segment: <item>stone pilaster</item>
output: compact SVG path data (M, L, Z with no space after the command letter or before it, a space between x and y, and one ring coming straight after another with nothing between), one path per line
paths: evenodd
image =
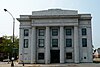
M21 63L21 61L22 61L25 59L23 58L24 54L24 50L23 45L23 41L24 29L22 28L20 28L20 34L19 38L20 36L19 43L19 58L20 62L19 63Z
M78 38L78 27L76 25L74 28L74 61L75 63L79 63L79 51Z
M88 27L87 30L87 49L88 57L87 55L88 59L88 62L93 62L93 58L92 53L93 52L92 45L92 32L91 27Z
M36 63L36 27L32 27L32 31L31 40L31 63Z
M64 52L64 27L60 27L60 63L64 63L64 55L65 57Z
M46 65L48 63L50 63L50 28L48 27L46 27L46 32L45 45L45 61Z

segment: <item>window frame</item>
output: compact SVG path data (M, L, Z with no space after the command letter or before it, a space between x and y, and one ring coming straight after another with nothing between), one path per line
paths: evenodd
M67 36L71 36L72 34L72 29L71 28L67 28L65 29L66 35Z
M58 29L52 29L52 36L58 36Z
M38 29L38 36L45 36L45 29Z
M24 36L29 36L29 29L24 29Z
M44 60L44 53L38 53L38 60Z
M87 29L86 28L82 28L81 31L83 36L87 35Z
M38 47L44 47L45 44L45 40L43 39L38 39ZM42 43L41 44L41 42L42 42ZM42 44L44 45L41 45Z
M26 48L28 48L29 40L28 39L24 39L23 47Z
M58 39L53 39L52 40L52 47L58 47L58 43ZM57 42L56 46L54 40L56 40Z
M66 38L66 47L72 47L72 39L70 38ZM68 42L68 43L67 44L67 42ZM70 42L70 43L69 44L69 42Z
M82 47L87 47L87 38L82 38Z
M70 59L68 60L73 59L73 55L72 52L66 52L66 58L67 60Z

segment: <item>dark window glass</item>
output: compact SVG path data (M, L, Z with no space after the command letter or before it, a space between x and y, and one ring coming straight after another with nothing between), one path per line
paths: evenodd
M28 48L28 39L24 39L24 48Z
M66 35L72 35L72 29L66 29Z
M87 33L86 28L82 28L82 35L87 35Z
M52 47L58 47L58 39L52 39Z
M70 52L66 53L66 59L72 59L72 54L73 53Z
M83 58L86 59L86 57Z
M43 60L44 58L44 53L38 53L38 58L39 60Z
M82 38L82 47L87 47L87 38Z
M58 36L58 29L52 29L52 36Z
M72 47L72 39L66 39L66 47Z
M39 36L44 36L45 34L45 29L39 29Z
M38 46L40 47L44 47L44 39L39 39L38 42Z
M29 30L28 29L24 29L24 36L29 36Z

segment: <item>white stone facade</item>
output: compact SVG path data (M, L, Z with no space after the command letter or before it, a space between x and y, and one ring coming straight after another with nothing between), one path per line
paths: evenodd
M54 9L50 9L48 10L38 11L34 11L33 10L32 15L21 15L19 16L21 17L16 19L20 22L20 30L19 47L19 63L22 63L22 60L25 63L43 63L47 64L52 63L79 63L88 62L92 62L92 38L91 21L91 14L78 14L78 12L74 10L68 10Z

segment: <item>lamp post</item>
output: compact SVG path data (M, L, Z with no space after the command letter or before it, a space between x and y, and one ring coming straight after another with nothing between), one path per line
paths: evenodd
M15 23L15 19L11 13L6 9L4 9L4 11L9 13L13 19L13 34L12 39L13 45L14 47L14 35ZM11 66L14 66L13 59L14 61L13 56L13 51L12 53L12 60L11 58L12 61Z
M8 53L8 65L9 63L9 51ZM8 47L9 49L9 45L8 43Z

